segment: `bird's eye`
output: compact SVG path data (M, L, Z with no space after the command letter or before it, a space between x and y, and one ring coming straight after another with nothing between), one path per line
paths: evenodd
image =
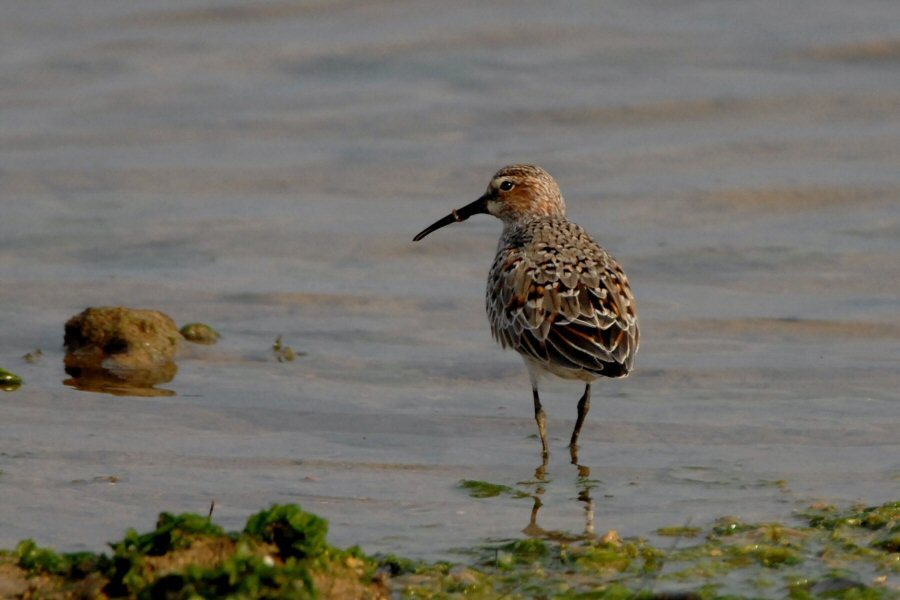
M508 180L505 180L500 184L499 189L502 191L508 192L514 188L514 183Z

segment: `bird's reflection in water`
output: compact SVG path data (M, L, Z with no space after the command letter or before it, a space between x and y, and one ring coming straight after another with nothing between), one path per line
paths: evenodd
M590 536L594 536L594 501L589 492L593 486L590 476L591 472L588 466L579 464L578 459L578 446L574 444L570 446L570 454L571 462L576 468L578 475L578 484L579 489L578 500L584 504L585 516L585 533Z
M578 489L577 501L582 504L585 515L585 524L583 533L579 534L568 532L544 529L538 525L538 515L543 504L542 497L550 481L547 477L548 459L546 455L542 457L542 462L535 470L533 483L535 487L532 494L533 504L528 525L521 531L529 536L548 540L561 541L573 541L591 539L595 537L594 513L595 504L591 494L591 490L595 484L590 478L590 468L577 462L577 448L573 447L571 451L572 464L576 466L577 474L576 485Z

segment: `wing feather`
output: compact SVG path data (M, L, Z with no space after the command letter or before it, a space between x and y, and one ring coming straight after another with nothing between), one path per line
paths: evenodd
M567 221L545 219L527 224L520 229L505 234L488 280L487 309L494 337L505 347L509 346L541 363L572 372L574 376L583 371L593 375L620 377L631 371L639 344L639 333L636 306L627 278L618 263L580 227Z

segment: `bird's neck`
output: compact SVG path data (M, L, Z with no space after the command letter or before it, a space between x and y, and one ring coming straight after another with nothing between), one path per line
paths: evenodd
M503 219L503 231L499 242L502 244L519 240L524 236L528 236L530 231L535 224L544 221L555 220L566 221L564 210L550 214L532 214L516 219Z

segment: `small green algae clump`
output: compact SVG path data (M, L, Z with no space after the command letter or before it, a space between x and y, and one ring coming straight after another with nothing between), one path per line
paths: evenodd
M221 336L213 327L203 323L195 322L186 324L179 330L183 338L192 343L210 345L217 343Z
M282 556L300 559L319 556L326 551L327 521L313 514L305 512L293 505L275 506L269 510L261 512L253 516L248 520L244 533L256 539L275 544Z
M27 539L20 542L15 549L14 554L18 562L18 566L32 573L41 572L57 575L68 576L75 576L88 573L97 566L98 562L97 556L89 552L64 554L57 553L51 549L39 547L33 540Z
M459 487L468 491L469 495L474 498L490 498L502 495L507 495L518 498L527 497L531 495L506 485L476 480L460 480Z
M812 527L834 530L844 527L858 527L870 530L876 530L893 527L900 523L900 502L890 502L881 506L871 507L855 507L848 511L841 513L833 506L817 507L805 513Z
M7 391L13 391L19 388L24 383L21 377L0 367L0 389Z
M307 353L295 351L291 346L282 343L282 335L278 335L273 343L272 350L278 362L292 362L299 356L305 356Z

